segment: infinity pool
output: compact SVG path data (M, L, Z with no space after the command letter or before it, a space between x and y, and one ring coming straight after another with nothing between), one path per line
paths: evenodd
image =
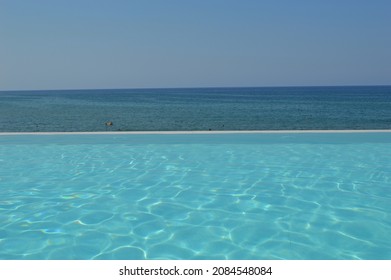
M266 133L184 134L110 134L0 135L0 259L391 259L391 132L357 133Z

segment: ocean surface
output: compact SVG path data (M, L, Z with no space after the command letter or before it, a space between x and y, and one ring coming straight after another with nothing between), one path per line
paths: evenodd
M0 132L101 131L127 131L224 130L309 130L320 129L324 130L339 129L391 129L391 86L367 86L363 87L306 87L218 88L168 89L69 90L43 91L0 91ZM112 126L106 127L108 121L114 122Z

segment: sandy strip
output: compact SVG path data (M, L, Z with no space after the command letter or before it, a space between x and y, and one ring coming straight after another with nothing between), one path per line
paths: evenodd
M110 131L88 132L0 132L0 136L13 135L128 135L151 134L163 135L176 134L272 134L295 133L297 134L302 133L391 133L391 129L384 129L380 130L249 130L217 131Z

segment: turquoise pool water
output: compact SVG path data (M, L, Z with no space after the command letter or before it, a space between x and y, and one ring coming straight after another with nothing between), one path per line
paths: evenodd
M254 134L90 135L0 135L0 259L391 259L391 133L298 133Z

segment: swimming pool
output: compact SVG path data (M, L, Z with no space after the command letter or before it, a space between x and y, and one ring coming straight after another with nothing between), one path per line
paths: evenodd
M0 259L391 259L391 132L356 132L352 133L258 133L154 134L96 134L0 135Z

